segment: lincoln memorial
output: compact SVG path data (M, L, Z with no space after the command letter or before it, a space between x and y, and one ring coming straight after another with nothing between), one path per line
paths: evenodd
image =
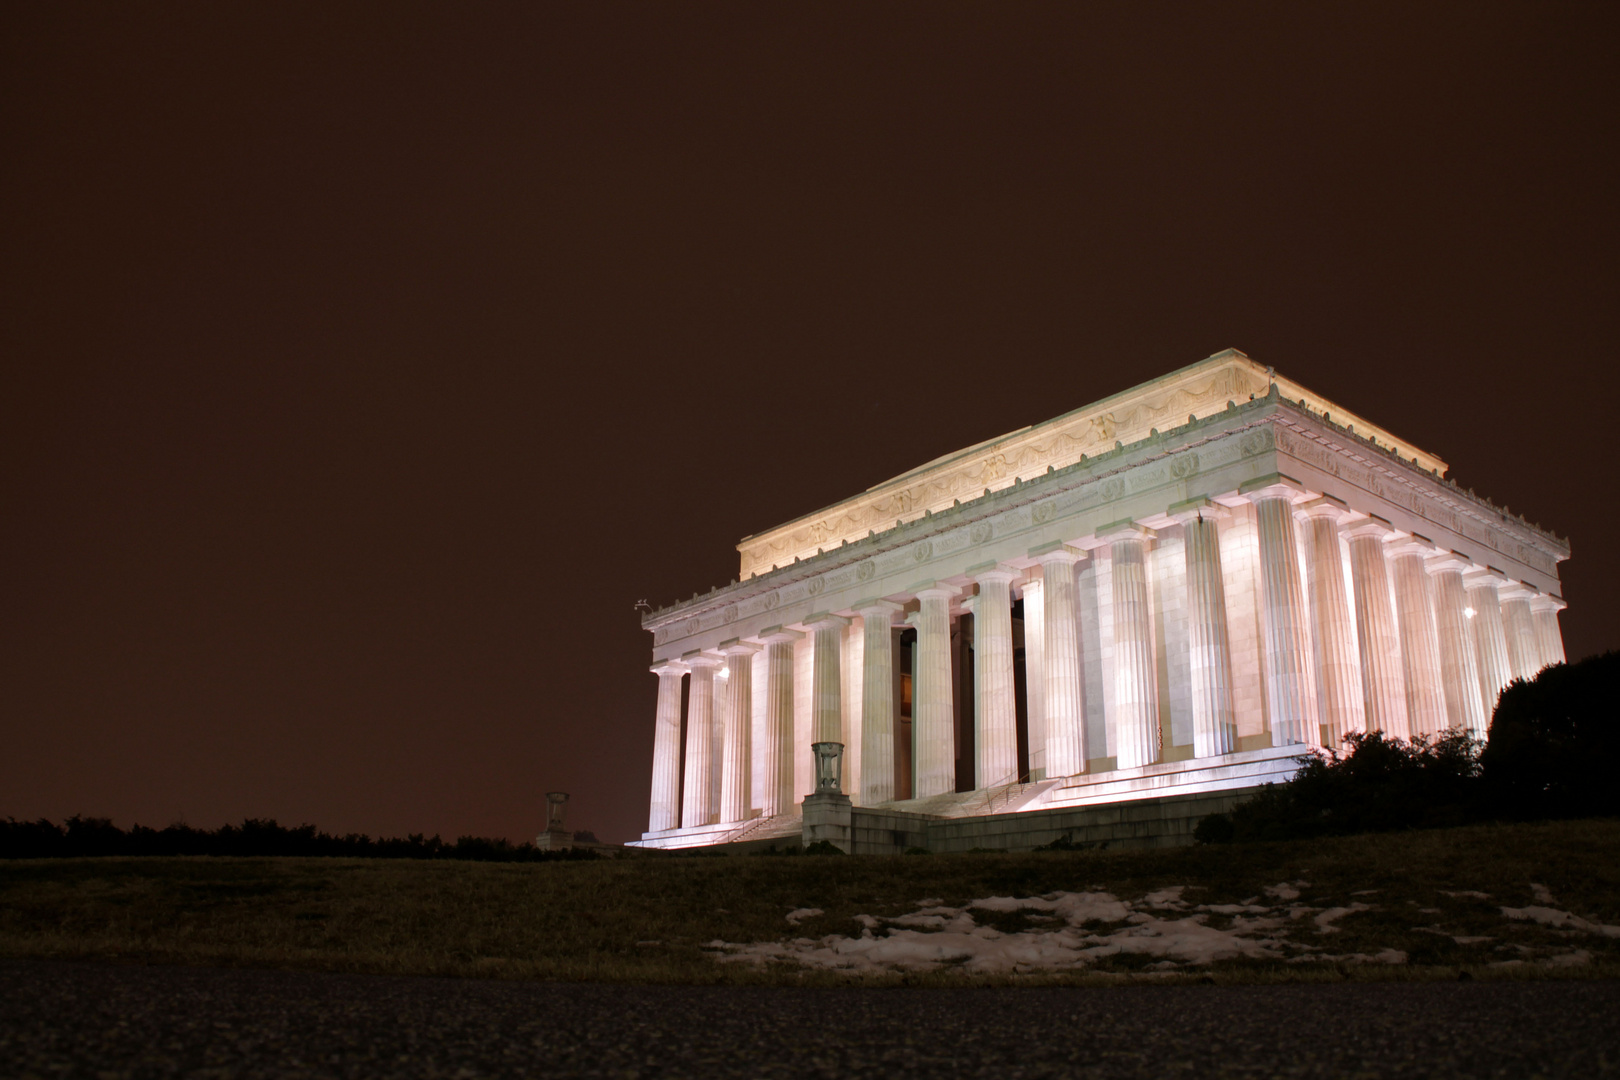
M1294 772L1299 755L1364 730L1406 738L1462 729L1483 738L1500 689L1564 659L1558 563L1569 556L1568 542L1447 479L1447 463L1231 349L1124 392L929 462L819 511L741 540L739 579L644 616L658 681L649 828L638 844L666 848L808 840L821 816L813 744L842 744L837 843L846 850L1028 848L1055 838L1185 843L1192 820Z

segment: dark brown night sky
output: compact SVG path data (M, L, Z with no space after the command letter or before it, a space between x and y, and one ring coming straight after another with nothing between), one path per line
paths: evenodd
M663 604L733 578L738 540L932 459L1235 346L1451 462L1452 477L1572 539L1563 628L1572 658L1620 645L1613 355L1620 337L1619 5L1072 5L322 4L9 4L0 14L0 568L0 815L214 825L255 815L345 831L533 836L547 788L573 792L571 823L622 840L645 828L656 681L633 603Z

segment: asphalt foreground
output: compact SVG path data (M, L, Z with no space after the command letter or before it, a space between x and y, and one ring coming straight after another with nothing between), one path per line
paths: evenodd
M1603 980L943 989L814 988L551 983L116 964L85 961L0 960L0 1070L16 1078L297 1077L1088 1077L1593 1077L1620 1073L1620 982Z

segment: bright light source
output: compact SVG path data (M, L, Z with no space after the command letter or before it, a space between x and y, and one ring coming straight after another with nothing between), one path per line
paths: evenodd
M1465 607L1464 613L1467 618L1472 619L1476 613L1472 607Z
M717 671L717 678L724 679L728 677L729 673L729 667L723 666Z

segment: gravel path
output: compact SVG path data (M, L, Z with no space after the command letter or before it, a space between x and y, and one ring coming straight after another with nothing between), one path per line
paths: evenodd
M1506 982L961 990L850 990L577 985L0 960L0 1074L9 1077L524 1077L1062 1077L1587 1077L1620 1075L1620 982Z

